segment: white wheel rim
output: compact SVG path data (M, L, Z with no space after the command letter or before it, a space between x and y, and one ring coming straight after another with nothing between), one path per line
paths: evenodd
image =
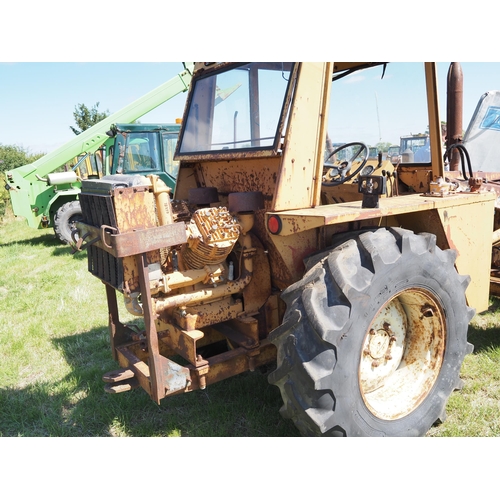
M443 360L446 338L446 326L442 308L430 292L423 289L408 289L395 296L382 306L371 323L363 341L359 369L359 385L364 402L373 415L383 420L395 420L411 413L428 395L437 379Z

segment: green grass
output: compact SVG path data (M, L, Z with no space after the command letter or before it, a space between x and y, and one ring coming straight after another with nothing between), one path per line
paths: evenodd
M259 372L247 373L210 386L205 390L167 398L158 407L142 389L116 395L105 394L101 375L118 367L111 357L107 326L107 310L104 286L88 272L85 252L73 256L68 248L56 240L51 229L37 231L29 228L24 221L7 217L0 226L0 367L0 436L152 436L192 436L299 436L298 432L292 423L280 416L281 397L277 388L268 384L266 375ZM466 357L462 370L465 387L451 396L447 408L448 420L428 431L428 436L500 436L500 372L499 301L493 298L489 311L475 317L470 327L470 340L475 346L474 353ZM126 317L126 311L120 310L121 317Z
M72 255L69 247L60 244L51 230L32 230L24 222L7 218L0 226L0 260L2 267L0 278L0 422L0 436L298 436L295 426L278 415L281 402L278 388L268 384L267 377L258 371L241 375L211 386L205 390L164 399L158 407L142 389L116 395L105 394L102 374L118 367L112 358L108 340L107 309L104 286L87 271L86 252ZM119 312L122 318L128 317L123 307Z
M491 297L489 311L476 315L469 326L469 340L474 346L474 352L465 358L461 372L461 377L464 382L464 386L460 391L456 391L451 395L447 407L447 418L444 423L431 429L427 435L434 436L454 436L487 437L500 436L500 300Z

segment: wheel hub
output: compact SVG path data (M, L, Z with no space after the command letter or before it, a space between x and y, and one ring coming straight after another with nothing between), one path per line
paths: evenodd
M396 338L392 333L390 324L386 323L384 325L384 330L380 331L380 330L377 331L373 329L370 330L370 335L368 338L368 347L367 354L375 361L383 359L391 359L390 348L392 342L396 340Z
M406 315L399 300L395 299L384 306L374 320L368 333L365 338L360 370L361 384L366 393L372 392L382 385L387 377L396 370L402 359L407 328Z

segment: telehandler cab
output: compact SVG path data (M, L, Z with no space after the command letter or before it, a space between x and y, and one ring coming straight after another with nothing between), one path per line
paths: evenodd
M77 224L83 248L87 248L89 271L105 283L108 304L111 350L121 368L104 376L108 393L119 393L140 385L157 404L167 396L192 391L263 365L275 364L268 381L281 389L283 416L292 420L304 436L422 436L445 415L445 406L452 391L462 386L459 374L464 357L473 350L466 335L473 314L488 308L491 246L496 194L483 189L461 190L445 179L435 63L422 63L423 104L428 110L421 127L429 126L431 157L430 163L393 165L389 159L368 159L368 140L361 136L342 142L346 118L334 114L344 108L343 83L363 70L375 72L381 86L392 71L386 63L196 63L176 151L180 167L172 202L160 178L116 175L84 181L80 197L84 221ZM123 295L128 312L144 319L143 331L120 322L116 293ZM344 144L325 155L326 134ZM218 89L229 88L233 94L219 105ZM365 126L361 111L356 120Z

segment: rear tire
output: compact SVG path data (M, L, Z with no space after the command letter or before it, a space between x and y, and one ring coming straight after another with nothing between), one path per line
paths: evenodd
M79 201L75 200L64 204L57 211L54 217L54 231L59 240L64 243L69 244L73 242L71 235L71 233L74 228L74 223L83 220L82 210Z
M454 265L456 254L451 250L443 251L435 245L436 236L429 234L415 235L412 231L396 228L359 232L332 250L311 258L304 278L283 292L282 297L287 306L283 324L271 333L270 338L277 348L277 369L269 375L269 382L279 387L284 403L281 414L293 421L302 434L312 436L423 436L436 421L445 419L445 407L452 390L461 387L459 373L465 355L473 350L467 339L468 324L475 311L466 305L465 292L470 278L458 275Z

